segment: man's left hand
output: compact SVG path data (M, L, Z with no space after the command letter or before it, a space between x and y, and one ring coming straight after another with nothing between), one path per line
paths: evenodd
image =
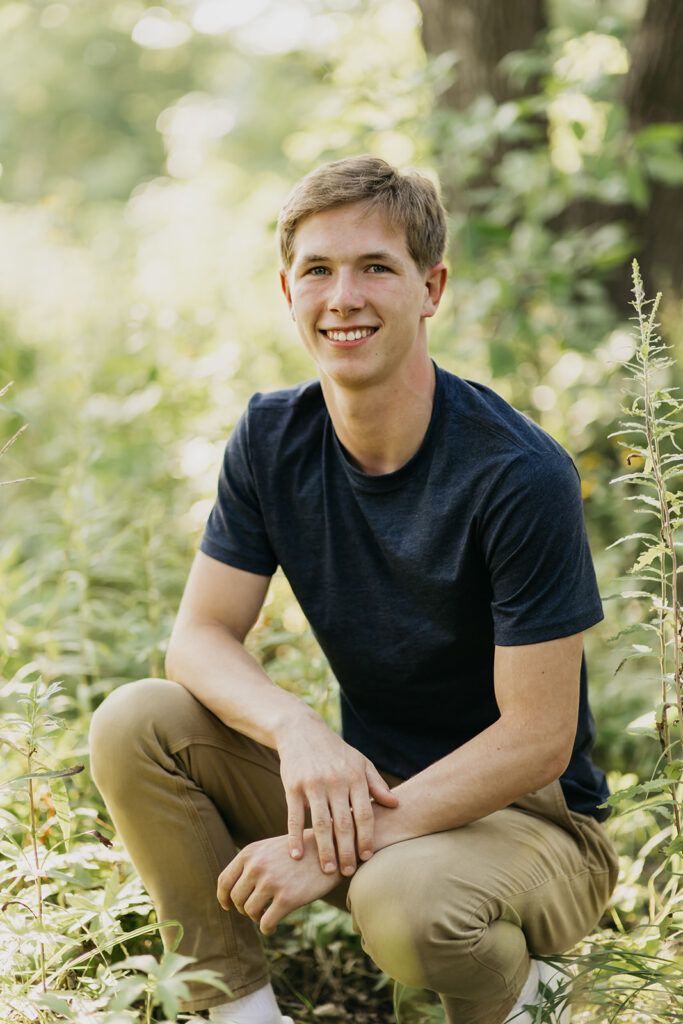
M287 835L270 838L252 843L242 849L219 876L217 894L220 905L226 910L233 908L258 923L263 935L272 935L281 919L295 909L324 896L343 880L339 870L331 874L323 872L320 866L314 832L307 829L304 833L304 857L295 861L289 854L289 840Z

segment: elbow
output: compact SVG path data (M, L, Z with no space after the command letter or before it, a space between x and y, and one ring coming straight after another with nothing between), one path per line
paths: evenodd
M166 679L174 681L175 679L174 663L172 657L170 644L165 657L164 668Z
M539 784L537 788L541 788L559 779L565 772L570 762L573 748L573 736L570 742L556 742L550 749L546 748L538 761L539 777Z
M171 635L166 652L164 665L166 678L172 681L180 682L181 669L180 668L180 654L179 649L180 645L178 639L177 632L175 629Z

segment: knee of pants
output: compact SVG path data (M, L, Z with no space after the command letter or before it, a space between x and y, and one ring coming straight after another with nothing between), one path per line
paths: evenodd
M475 998L484 991L502 998L508 995L508 979L516 975L528 955L524 935L517 922L510 920L497 920L486 901L473 912L473 900L465 885L461 890L453 879L440 878L438 870L425 870L424 860L417 861L408 851L399 849L410 844L399 844L378 852L351 879L348 901L356 931L360 934L365 951L384 972L404 984L464 998Z
M350 883L347 905L352 914L354 929L360 934L363 948L381 970L399 982L412 987L439 989L431 975L430 965L433 961L429 951L438 940L439 924L424 913L424 902L421 895L425 882L424 878L414 877L408 881L400 870L392 870L390 847L375 854L372 859L359 868Z
M169 716L187 713L189 704L195 701L185 688L176 683L161 679L150 678L119 686L107 696L92 717L89 740L92 778L104 796L124 795L137 780L141 756L148 756L152 746L163 746L155 742L163 733L163 721Z

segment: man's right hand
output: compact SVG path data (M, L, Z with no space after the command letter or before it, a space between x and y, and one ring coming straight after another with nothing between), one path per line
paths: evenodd
M374 851L374 818L372 800L389 808L398 807L398 800L372 763L364 755L349 745L312 712L303 725L300 719L289 727L278 743L281 766L281 776L287 800L289 848L292 857L298 859L303 856L305 811L309 807L321 868L326 873L333 873L338 867L343 875L350 876L355 872L358 857L363 861L369 859Z

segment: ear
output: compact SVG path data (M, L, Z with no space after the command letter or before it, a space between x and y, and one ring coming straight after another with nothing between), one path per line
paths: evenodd
M444 263L440 263L431 268L425 275L425 295L421 315L423 317L430 317L435 314L439 306L444 290L447 278L447 269Z
M287 273L282 267L279 272L281 287L291 312L292 310L292 299L287 277Z

